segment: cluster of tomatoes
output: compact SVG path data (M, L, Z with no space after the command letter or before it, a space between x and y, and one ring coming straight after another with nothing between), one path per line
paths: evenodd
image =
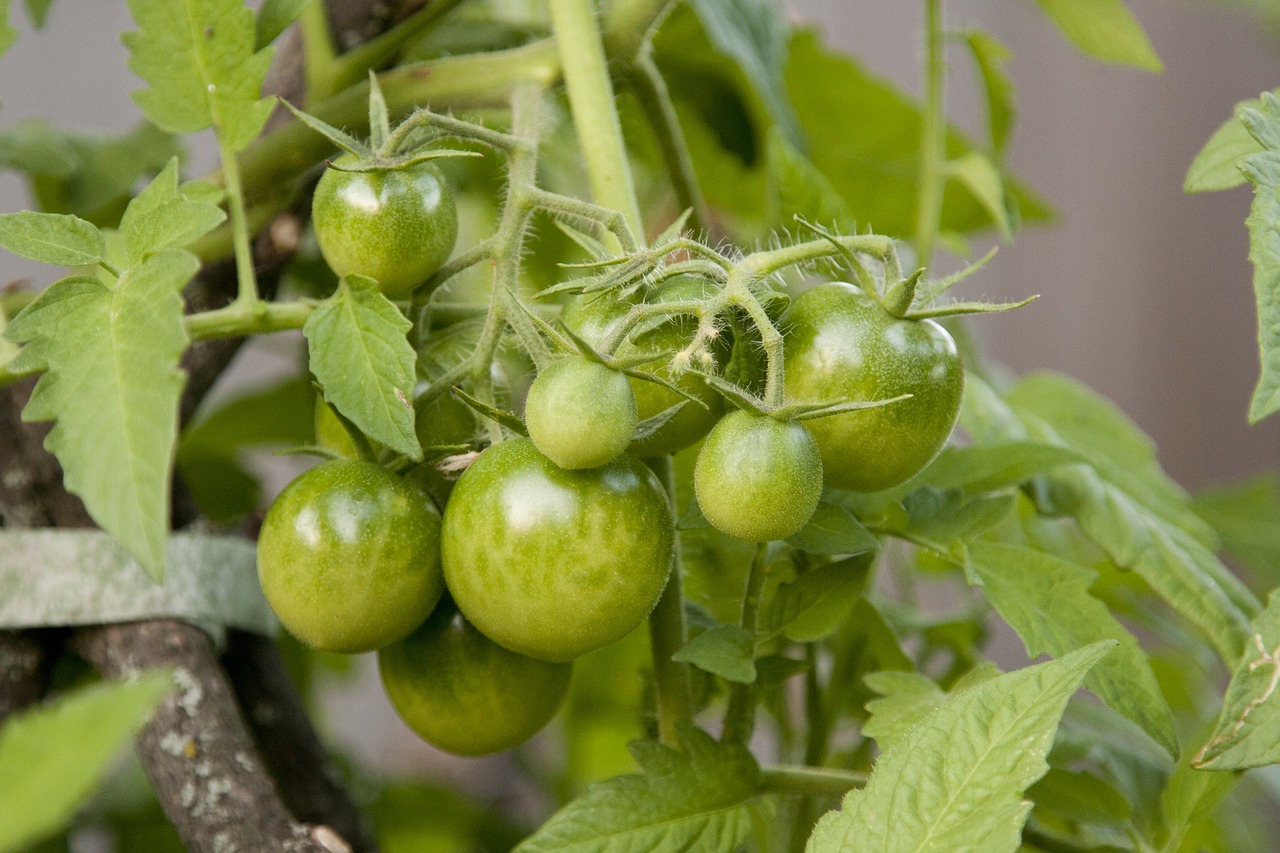
M483 449L438 504L419 485L369 461L336 460L320 464L287 486L266 514L259 541L259 574L264 592L286 629L316 648L349 653L377 650L385 690L402 717L426 740L454 753L474 755L510 748L533 735L554 715L567 689L573 659L628 635L650 614L668 581L676 545L674 506L644 459L676 453L702 440L693 477L697 500L705 519L722 532L750 543L786 539L806 525L826 488L874 491L899 484L917 473L942 448L955 422L963 387L963 371L951 337L935 323L895 317L874 297L851 285L829 282L804 291L782 314L786 399L801 402L865 401L912 395L892 405L800 422L747 410L725 411L725 401L701 373L661 368L662 384L626 375L608 360L567 354L539 371L523 409L529 437L512 437ZM457 227L448 190L434 166L420 163L395 171L326 171L315 195L314 221L323 255L338 274L357 273L377 278L388 296L401 299L440 265L451 249ZM610 297L575 297L560 320L580 341L598 345L631 306ZM628 337L617 358L677 351L688 345L693 328L677 316ZM679 280L668 289L682 299L707 283ZM637 438L637 425L666 412L668 420ZM429 423L437 412L418 409L420 439Z

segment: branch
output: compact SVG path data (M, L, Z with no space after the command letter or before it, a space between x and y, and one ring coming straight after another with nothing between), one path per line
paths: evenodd
M137 752L160 803L188 850L198 853L232 850L279 850L297 853L349 853L351 846L331 827L304 825L290 816L257 756L252 739L240 715L236 701L207 636L201 630L169 619L76 629L69 645L107 678L124 679L153 668L172 668L177 689L163 701L137 739Z

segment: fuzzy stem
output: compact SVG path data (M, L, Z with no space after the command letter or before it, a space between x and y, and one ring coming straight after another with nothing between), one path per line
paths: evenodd
M803 766L767 765L761 768L761 789L766 792L815 796L842 796L851 790L863 787L867 781L867 774L851 771Z
M259 300L249 236L249 224L247 220L239 168L235 152L219 139L219 147L229 206L237 273L237 296L234 304L247 308Z
M945 71L943 52L944 41L942 0L926 0L926 84L925 105L921 129L921 156L916 231L917 263L923 266L929 265L940 227L943 192L943 161L945 153L944 94Z
M756 700L756 692L753 684L733 683L730 690L721 740L726 743L748 743L754 726L754 716ZM740 626L750 634L754 641L757 632L759 610L764 583L767 575L766 565L767 543L758 543L746 582L741 611Z
M640 103L653 130L679 206L692 211L689 224L694 232L703 232L710 221L706 204L693 164L692 158L664 79L650 53L645 49L637 59L630 79Z
M302 328L315 308L315 302L305 301L277 303L257 302L242 303L238 300L222 308L191 315L184 318L185 327L191 340L203 340L236 337Z
M666 586L649 620L650 647L653 660L659 739L665 745L678 747L677 733L680 727L691 724L692 714L688 665L671 660L673 655L687 643L682 584L681 551L678 531L676 531L671 573ZM676 506L676 484L672 460L669 455L649 462L662 483L674 510Z

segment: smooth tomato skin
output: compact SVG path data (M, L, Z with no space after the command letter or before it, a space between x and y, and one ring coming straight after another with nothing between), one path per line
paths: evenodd
M453 196L437 168L428 161L397 170L366 172L345 172L329 167L320 179L313 197L312 214L317 240L325 260L337 275L358 274L376 279L383 293L393 299L407 299L418 285L439 268L452 252L457 234L457 217ZM334 161L339 165L355 161L351 154Z
M887 489L912 478L942 450L957 421L964 390L964 371L953 338L937 323L896 318L858 288L846 283L826 283L800 294L784 315L786 395L791 402L868 401L911 393L913 398L889 405L805 422L819 444L827 486L865 492Z
M377 655L383 688L402 720L424 740L448 752L469 757L508 750L528 740L550 721L562 704L569 687L573 664L542 661L504 649L480 633L450 604L441 603L424 624L406 638L381 649Z
M258 575L266 598L284 626L305 643L321 650L348 653L368 652L405 637L427 617L444 592L440 560L440 516L429 499L417 489L384 468L369 462L338 460L324 463L299 476L283 490L266 514L258 541Z
M445 510L442 545L445 581L458 607L478 630L508 649L546 661L565 662L621 638L647 618L666 585L674 554L674 522L671 507L656 477L641 463L625 454L602 468L566 471L539 452L530 439L516 438L486 448L456 483Z
M525 418L530 437L539 450L562 468L571 469L593 468L608 463L626 450L635 432L637 421L637 403L627 377L622 373L580 356L568 356L552 363L540 372L530 387L525 406Z
M812 516L822 495L823 469L817 444L804 425L737 410L725 415L710 432L696 459L694 474L695 494L704 517L715 527L730 536L749 542L764 542L785 539L799 531Z
M723 400L699 375L689 372L674 376L669 366L655 362L640 368L673 382L684 391L702 401L705 407L690 401L669 421L647 438L632 442L629 452L642 457L655 457L676 453L704 437L723 413ZM561 318L564 324L592 344L599 343L611 326L629 311L630 304L605 297L579 297L568 302ZM694 332L694 324L689 319L677 319L643 332L619 348L617 356L624 357L640 353L658 353L678 351L687 345ZM636 400L638 420L646 420L686 399L657 383L634 379L629 379ZM664 291L669 298L684 298L681 287L672 287ZM690 284L688 289L700 296L702 284Z

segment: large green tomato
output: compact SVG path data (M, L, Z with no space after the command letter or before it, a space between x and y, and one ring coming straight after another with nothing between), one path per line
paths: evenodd
M637 404L627 377L621 372L579 355L573 355L555 361L540 372L530 387L525 406L525 419L530 437L541 452L562 468L577 469L596 467L610 462L626 449L635 433L637 422Z
M325 260L337 275L360 274L377 280L383 292L391 299L407 299L415 288L442 265L452 251L457 235L457 216L452 194L437 168L427 161L402 168L355 173L329 167L320 179L313 196L312 215L317 240ZM348 154L334 161L337 166L355 164L356 158Z
M372 651L406 636L428 616L443 592L440 552L440 516L424 493L380 466L365 461L328 461L302 474L281 492L264 519L258 542L258 570L261 586L273 610L290 632L314 648L347 653Z
M445 581L459 608L480 631L508 649L543 660L564 662L621 638L647 618L665 586L673 560L674 525L671 507L654 474L627 454L600 468L565 471L541 453L529 439L517 438L487 448L456 483L445 511L442 546Z
M668 364L654 363L640 367L673 382L684 391L702 401L705 407L690 401L669 421L647 438L633 442L630 449L635 455L646 457L661 456L679 451L701 439L720 417L723 408L722 399L699 375L691 372L673 375ZM599 343L610 327L630 309L631 305L606 296L578 296L567 304L561 318L566 326L594 345ZM617 355L624 357L640 353L661 353L678 351L688 344L694 332L694 322L688 318L679 318L640 333L619 348ZM636 401L638 420L645 420L686 400L678 394L656 383L631 378L630 382ZM668 300L702 295L704 284L690 279L665 288L662 295Z
M911 393L913 398L886 406L808 421L807 425L819 445L826 482L829 486L857 491L876 491L898 485L918 473L943 448L957 420L964 389L964 371L953 340L942 327L930 320L918 321L896 318L860 289L845 283L826 283L802 293L784 314L786 393L791 402L868 401Z
M420 628L405 639L380 649L377 657L385 691L402 719L424 740L448 752L470 756L483 755L512 748L531 738L549 722L561 705L569 687L572 663L549 663L519 654L501 647L472 627L451 603L443 602Z
M694 472L695 493L703 515L714 527L733 537L752 543L785 539L799 531L814 514L822 494L823 472L817 445L804 425L743 411L726 414L711 431L698 454Z

